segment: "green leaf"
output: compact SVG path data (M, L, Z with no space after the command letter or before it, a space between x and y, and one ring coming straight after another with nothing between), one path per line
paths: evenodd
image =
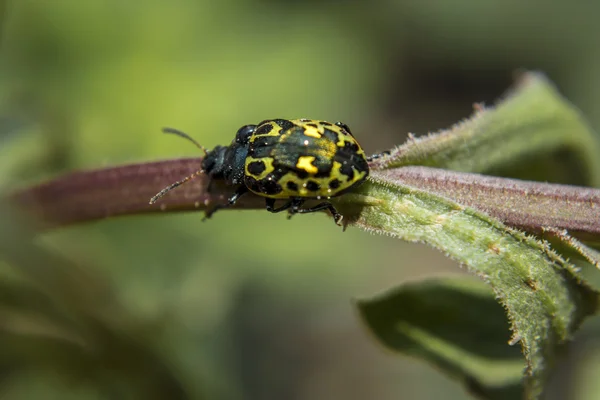
M385 170L384 177L418 189L452 199L459 203L482 211L510 226L537 234L546 233L564 240L568 236L575 236L592 245L600 241L600 189L519 180L419 166L409 166L400 168ZM581 253L583 246L569 246ZM377 170L372 176L378 177L383 173Z
M581 259L594 266L600 270L600 252L591 247L585 245L570 235L568 231L554 228L555 227L546 227L544 230L544 237L548 238L556 248L560 249L561 253Z
M369 182L362 186L358 193L346 195L339 205L363 203L363 208L356 224L367 231L391 236L414 242L423 242L442 251L488 283L492 288L498 300L506 309L511 325L514 342L520 342L527 363L525 387L528 399L540 398L551 368L556 363L558 350L571 336L585 317L596 313L599 294L582 281L574 267L550 248L549 244L511 228L484 214L443 197L403 185L386 175L386 171L380 171L370 178Z
M524 165L528 164L528 170L535 166L528 163L533 160L538 164L540 156L555 153L562 150L571 155L579 168L571 176L570 182L580 184L600 185L600 145L578 110L561 96L542 73L525 73L512 91L494 107L488 108L478 106L474 115L470 118L436 134L420 138L411 137L407 142L394 150L390 156L377 160L373 163L374 169L386 169L412 165L437 167L466 172L491 173L517 166L522 170ZM573 182L575 176L579 181Z
M424 359L453 378L463 382L472 393L483 399L517 399L523 391L522 381L525 364L518 346L508 346L509 334L505 311L496 301L491 291L483 283L462 277L452 278L448 277L407 284L369 299L357 300L357 306L361 317L374 336L389 349L408 355Z
M527 399L539 399L561 349L586 317L597 312L599 294L584 282L575 267L555 251L548 242L512 228L484 213L456 201L453 191L439 193L419 184L410 184L391 169L411 165L433 166L468 172L491 172L516 163L525 169L527 158L567 149L581 160L587 175L585 181L594 184L600 183L600 160L594 135L576 110L539 74L526 74L520 85L495 108L478 110L474 117L446 131L420 139L412 138L390 155L374 162L374 170L368 182L356 192L336 202L339 206L355 212L356 224L369 232L384 234L410 241L423 242L444 252L490 285L497 301L505 308L513 335L510 344L520 343L526 364L523 389ZM485 331L502 317L496 312L485 312L489 298L481 295L476 301L471 287L447 289L448 281L431 285L412 286L376 300L360 304L363 317L378 338L388 347L427 359L452 376L466 380L471 390L484 398L514 398L518 385L514 375L516 366L507 367L504 378L493 369L504 364L497 359L490 368L484 368L480 357L486 346L497 348L501 335L488 332L484 344L471 336ZM598 265L598 253L576 241L561 231L550 227L544 231L561 241L561 246L577 252L589 262ZM448 315L454 316L454 324L449 324ZM502 328L496 324L495 330L502 332Z

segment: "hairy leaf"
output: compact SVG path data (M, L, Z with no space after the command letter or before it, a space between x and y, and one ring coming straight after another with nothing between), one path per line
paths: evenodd
M374 161L374 169L387 169L410 165L417 165L444 168L458 171L484 173L527 163L532 157L564 150L575 155L577 160L582 163L585 175L580 183L600 186L600 146L584 119L576 109L561 96L542 73L525 73L512 91L494 107L488 108L478 106L473 116L447 130L421 138L411 137L408 142L395 149L390 156Z
M560 347L569 339L585 317L594 313L597 308L598 294L581 280L574 267L553 251L547 243L509 227L482 213L440 196L403 185L382 171L361 188L361 194L349 195L344 202L363 203L364 207L355 224L370 232L388 235L409 241L424 242L442 251L480 277L491 286L498 300L505 308L511 323L514 343L520 342L527 362L525 386L529 399L537 399L541 395L551 367L555 364Z
M481 398L502 400L519 398L523 390L523 371L526 365L517 346L508 346L509 335L505 312L495 299L492 292L484 283L462 277L452 278L448 277L409 283L371 298L358 300L357 305L361 317L369 329L381 343L391 350L424 359L466 385L469 391Z

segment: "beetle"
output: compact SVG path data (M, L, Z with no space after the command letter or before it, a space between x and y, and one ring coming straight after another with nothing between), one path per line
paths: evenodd
M367 157L347 125L341 122L332 123L320 120L304 119L269 119L254 125L245 125L239 129L230 145L226 146L220 145L209 151L184 132L166 127L162 132L175 134L190 140L205 153L199 171L163 189L150 200L151 205L169 191L202 173L207 174L211 180L222 180L229 185L237 188L226 204L220 204L207 211L204 217L209 218L218 210L234 205L240 197L249 192L265 197L267 211L274 213L288 210L289 215L329 210L338 226L342 216L328 200L333 197L341 195L364 182L369 174L369 161L381 157L384 153ZM326 200L312 207L302 208L304 202L309 199ZM274 202L279 199L286 199L285 204L276 207Z

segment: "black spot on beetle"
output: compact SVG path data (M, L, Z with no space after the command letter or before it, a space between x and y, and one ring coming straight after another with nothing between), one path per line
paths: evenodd
M296 192L298 191L298 186L295 182L289 181L288 181L286 185L288 190Z
M281 186L274 180L264 179L259 181L260 192L269 195L274 195L279 193L283 190Z
M260 190L259 181L254 178L247 176L246 176L244 180L244 183L251 191L256 192L260 192Z
M318 172L315 174L314 175L315 178L326 178L330 176L332 168L331 169L331 164L327 164L330 165L325 169L321 170L319 166L319 168Z
M249 163L247 168L249 173L252 175L259 176L266 170L266 166L264 162L260 161L254 161L250 163Z
M334 179L329 182L329 188L333 190L334 190L340 187L341 183L341 181L337 179Z
M324 138L335 144L337 143L338 139L338 134L332 130L327 128L325 128L324 131Z
M317 127L318 129L318 125L315 123L307 123L309 124L305 124L308 126L316 129Z
M306 181L306 186L307 190L314 192L318 191L320 189L320 185L317 182L313 181L308 181L307 183Z
M248 156L255 158L265 158L270 157L273 149L279 142L279 136L264 136L253 142L251 142L248 151Z
M321 125L326 126L332 126L334 125L330 123L325 121L321 121L321 123L320 121Z
M254 132L254 135L262 135L267 134L271 132L273 128L273 125L269 123L268 123L260 125Z
M277 163L275 162L275 170L267 176L273 180L277 182L281 180L283 176L289 173L289 169L280 167L282 166L276 166Z
M352 154L357 153L355 152L359 151L359 147L357 143L353 142L348 142L347 140L344 144L344 151L346 151Z
M288 120L282 119L274 119L273 122L274 122L282 128L282 131L285 131L292 128L297 125L292 122Z
M367 162L365 158L363 157L356 156L352 159L354 160L354 165L357 171L361 172L370 170Z
M300 169L295 169L294 172L297 177L301 179L306 179L308 176L308 172L304 170Z
M359 172L368 171L368 165L365 158L362 154L357 154L360 149L359 145L356 143L346 141L344 143L344 147L339 147L333 159L341 164L340 172L349 177L349 181L353 179L355 175L354 169Z
M344 162L343 162L341 167L340 169L340 173L347 176L349 181L353 180L354 178L355 173L351 163L350 163L346 161Z

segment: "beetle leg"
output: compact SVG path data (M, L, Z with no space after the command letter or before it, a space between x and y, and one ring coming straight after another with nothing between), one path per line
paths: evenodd
M303 203L304 203L305 199L297 197L296 198L292 198L290 202L291 206L287 218L290 219L294 214L299 213L300 207Z
M290 215L297 213L309 213L316 212L324 210L329 210L333 217L336 224L338 225L341 220L343 216L338 212L332 204L328 202L324 202L309 208L299 208L303 201L298 204L294 204L290 210Z
M270 198L266 198L266 210L272 213L276 213L289 209L292 205L293 207L293 200L291 200L287 202L281 206L277 208L274 207L275 203L275 199Z
M222 204L218 204L209 210L205 210L205 215L203 221L209 218L217 211L221 209L227 208L235 204L239 198L243 195L248 192L248 188L242 184L228 200L227 203Z

